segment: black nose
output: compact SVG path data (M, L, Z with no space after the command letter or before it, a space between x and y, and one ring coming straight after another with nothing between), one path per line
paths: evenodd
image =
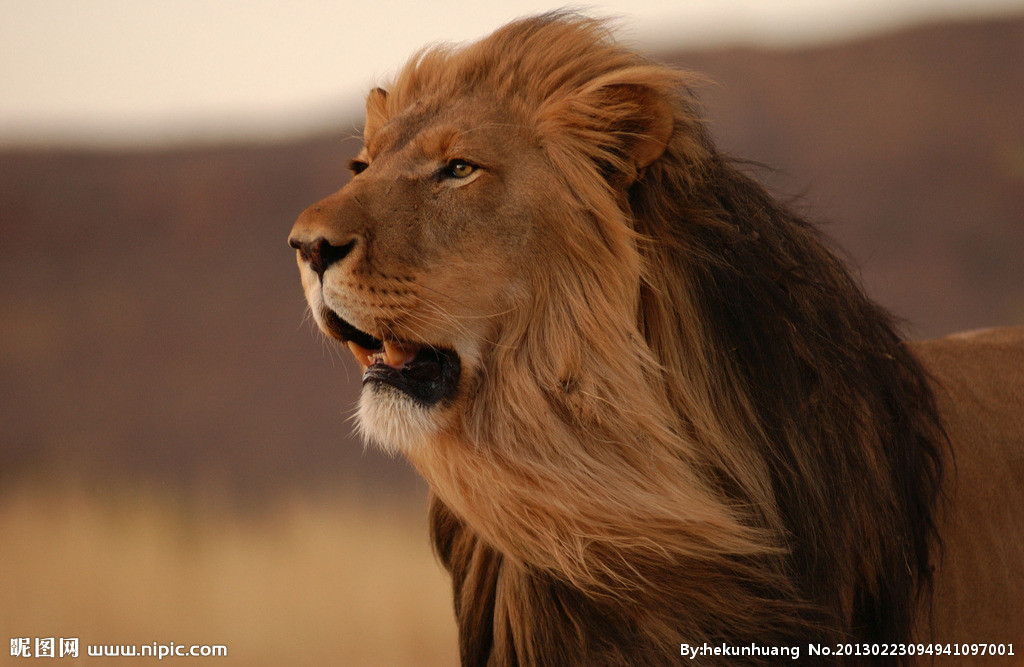
M310 267L322 278L325 271L334 263L341 260L351 251L355 244L355 240L340 246L333 245L324 238L320 237L312 241L303 241L296 238L289 239L289 244L298 250L303 260L309 263Z

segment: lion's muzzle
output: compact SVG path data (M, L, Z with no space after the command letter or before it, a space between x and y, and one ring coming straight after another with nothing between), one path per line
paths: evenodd
M354 228L363 222L348 197L336 196L308 208L298 219L289 237L289 245L297 250L299 264L303 272L309 300L320 328L331 337L346 345L363 368L363 385L372 387L372 391L396 391L425 407L431 407L453 397L457 391L461 368L459 356L452 350L395 331L394 318L403 312L401 298L388 300L402 290L411 295L410 278L399 278L403 285L387 284L395 278L367 263L367 235Z

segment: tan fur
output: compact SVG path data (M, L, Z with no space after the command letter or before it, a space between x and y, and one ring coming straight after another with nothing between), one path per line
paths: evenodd
M675 664L679 644L802 645L812 641L902 642L927 636L931 568L939 561L935 640L1020 641L1019 626L1003 619L1021 600L1020 518L1005 506L1021 496L1021 430L998 393L987 397L991 414L971 409L978 382L957 371L963 343L914 348L945 388L937 395L958 459L953 464L924 368L896 335L890 317L868 299L812 227L779 204L714 148L688 87L693 77L655 64L613 42L602 24L572 15L552 14L511 24L466 48L434 47L415 56L390 86L370 93L360 172L345 188L307 210L296 223L291 241L352 249L319 278L300 254L299 264L310 308L326 332L332 315L379 339L447 348L459 354L462 371L456 396L440 405L422 406L396 392L363 391L360 429L384 447L403 452L432 486L432 532L440 557L452 574L464 664ZM981 473L1001 458L998 492L975 494ZM934 514L944 465L952 503L949 516ZM938 561L933 530L940 520L950 560ZM992 354L1020 362L1019 335ZM445 169L458 160L476 166L466 179L452 178ZM1001 590L992 603L970 595L987 587Z
M937 564L933 605L934 628L921 627L919 636L945 642L1024 642L1024 407L1024 329L989 329L916 344L913 348L932 377L943 423L955 450L946 490L948 501L940 527L942 549Z

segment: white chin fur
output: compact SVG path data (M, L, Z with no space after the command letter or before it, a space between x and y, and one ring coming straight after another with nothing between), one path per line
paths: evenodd
M423 406L410 397L391 387L377 384L368 384L363 387L360 395L358 417L358 428L363 437L387 452L395 454L409 451L425 446L441 430L438 421L440 417L436 409Z

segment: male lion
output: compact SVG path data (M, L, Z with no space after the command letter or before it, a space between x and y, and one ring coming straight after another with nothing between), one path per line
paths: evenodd
M518 21L465 48L437 47L417 54L389 87L369 94L363 148L351 166L355 176L343 189L304 211L291 232L307 300L321 330L349 346L364 370L358 424L368 438L407 457L432 486L431 525L437 551L452 577L464 664L675 664L679 644L746 647L745 662L769 661L770 648L853 642L905 663L906 642L1016 643L1010 650L1024 653L1024 501L1024 332L1007 330L910 346L899 340L890 317L865 295L813 227L775 200L716 150L683 75L618 46L601 23L566 13Z

